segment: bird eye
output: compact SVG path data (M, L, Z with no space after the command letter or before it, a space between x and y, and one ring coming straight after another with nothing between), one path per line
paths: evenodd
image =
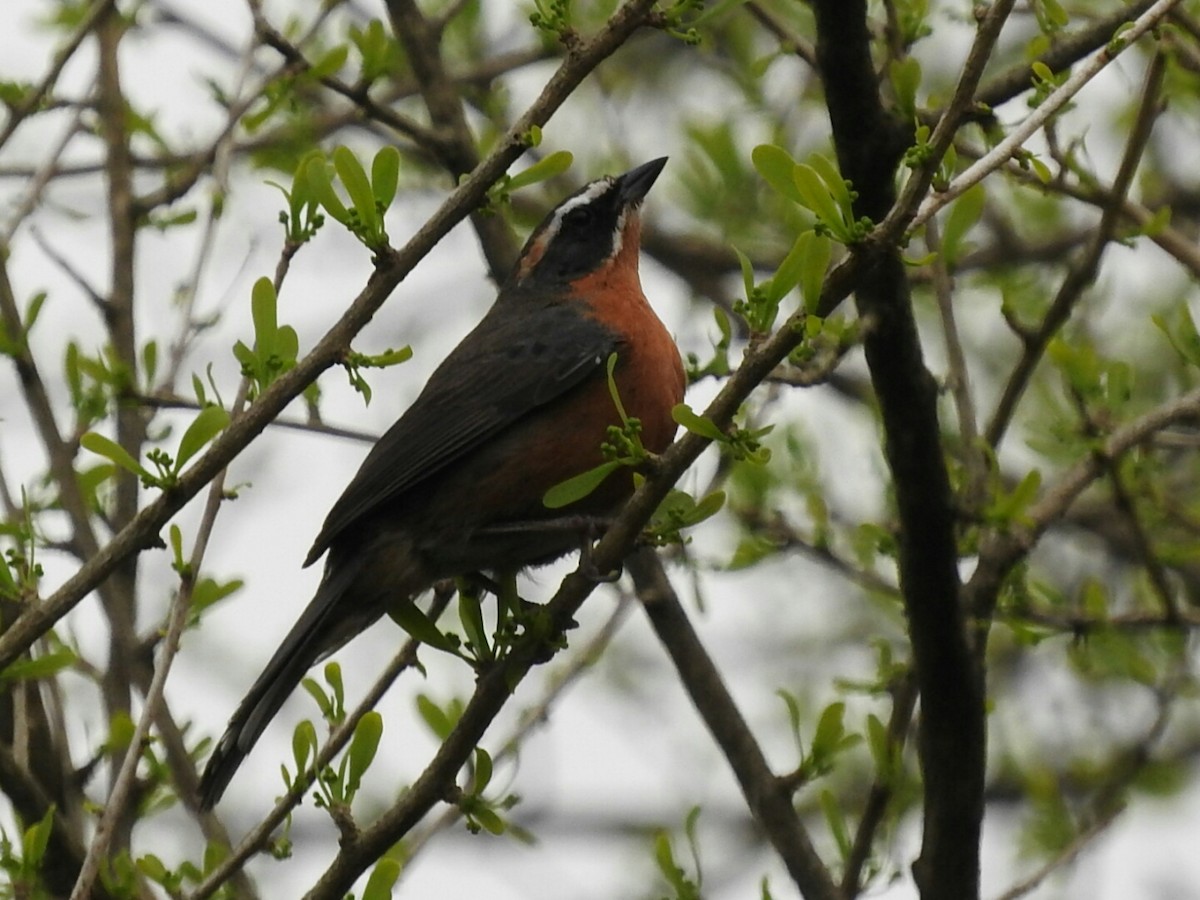
M571 209L566 215L564 221L572 227L580 227L589 225L595 220L596 216L595 209L590 205L587 205Z

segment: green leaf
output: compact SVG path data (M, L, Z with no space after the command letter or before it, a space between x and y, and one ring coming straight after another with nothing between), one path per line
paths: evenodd
M624 406L620 397L618 387L615 378L615 370L618 360L618 354L615 351L608 356L606 363L606 369L609 392L622 423L628 423L629 419Z
M272 280L264 276L259 278L253 286L251 300L252 317L255 330L255 351L260 358L265 360L278 353L277 298Z
M660 831L655 837L655 861L661 873L673 886L678 887L682 872L675 862L669 835L664 831Z
M1187 362L1195 366L1200 366L1200 334L1187 304L1182 303L1177 306L1174 326L1162 314L1151 315L1152 322L1163 332L1179 355Z
M835 752L845 733L844 722L845 705L842 701L831 704L823 711L818 723L812 742L812 757L817 758L828 757Z
M293 732L292 748L297 774L301 775L307 770L310 760L315 761L318 745L318 741L315 728L311 720L306 719L298 723Z
M221 584L209 576L198 580L193 589L191 611L193 615L197 615L238 590L244 585L244 580L235 578Z
M109 732L105 747L109 752L122 752L129 747L136 729L135 723L128 712L118 711L112 717L109 724Z
M506 829L506 825L502 818L491 809L484 806L475 807L471 812L471 817L488 832L494 835L501 835L505 833Z
M681 403L672 408L672 416L674 421L689 431L714 441L726 441L728 436L714 423L709 419L695 412L685 403Z
M235 344L232 351L245 373L255 373L260 368L258 356L243 342L239 340Z
M294 328L289 325L281 325L276 332L276 357L289 369L299 354L298 336Z
M377 752L383 729L382 714L372 709L361 718L355 728L349 752L349 774L347 791L352 793L357 791L361 783L361 778L373 761Z
M372 165L372 172L371 183L374 197L379 209L386 210L391 206L397 191L400 162L400 152L393 146L389 145L384 147L375 155Z
M301 685L304 689L313 699L321 712L323 718L327 719L332 719L334 711L334 704L321 685L314 678L305 678L301 680Z
M842 211L850 215L852 207L852 198L848 184L832 161L822 154L815 153L810 155L808 163L818 174L825 184L830 196Z
M772 303L777 303L793 289L799 283L804 270L807 248L805 240L806 235L811 235L812 231L806 231L799 236L788 253L779 265L773 277L763 286L767 299Z
M787 710L790 727L799 752L803 755L804 751L803 741L801 733L801 712L798 699L788 691L781 689L777 689L775 694L783 700Z
M551 487L543 496L543 504L550 509L558 509L576 502L590 495L613 472L622 466L617 460L611 460Z
M953 203L944 225L942 237L942 254L947 266L953 266L962 255L964 237L980 219L986 199L986 192L982 184L977 184L962 195Z
M339 44L320 57L310 68L308 74L317 79L321 79L335 74L340 71L346 62L349 51L349 45Z
M143 347L142 354L142 373L144 381L148 386L153 386L157 371L158 349L157 341L151 340Z
M568 151L557 151L548 155L510 178L505 186L508 191L515 191L519 189L557 176L567 171L573 163L573 154Z
M917 90L921 81L921 67L919 62L914 56L907 56L902 59L894 60L890 63L888 71L890 81L896 97L896 104L901 114L910 122L916 120L916 102Z
M686 525L696 525L718 513L724 506L727 494L723 491L715 491L708 494L695 504L689 516Z
M172 553L172 566L176 571L181 572L185 571L186 565L186 560L184 559L182 543L182 532L178 524L172 523L169 529L169 542Z
M478 594L460 590L458 606L459 617L469 644L474 650L478 658L482 660L492 660L493 654L487 636L483 618L481 602Z
M845 819L837 799L831 790L826 789L821 791L819 799L821 808L838 848L840 856L843 861L849 858L852 845Z
M41 819L25 831L22 840L23 855L22 862L22 868L30 872L36 872L41 869L47 846L53 827L53 820L56 807L51 803Z
M767 558L780 548L778 542L769 538L759 535L748 535L740 540L726 568L732 571L750 567Z
M136 864L139 871L152 881L164 886L170 873L163 862L153 854L145 854L137 859Z
M8 564L4 557L0 554L0 598L11 599L16 600L19 596L19 592L17 588L16 581ZM3 678L2 673L0 673L0 678Z
M16 661L0 672L0 683L9 684L25 681L32 681L51 677L74 664L78 658L74 651L64 646L31 659L23 658Z
M411 359L413 355L413 351L409 344L397 349L390 349L380 354L369 357L370 366L384 368L403 363Z
M351 220L349 212L338 196L333 187L329 172L329 166L325 158L318 154L309 159L305 167L306 180L316 201L338 222L348 226Z
M445 740L451 733L455 724L442 708L425 694L421 693L417 696L416 700L418 711L422 718L436 737L440 740Z
M1069 24L1069 16L1057 0L1041 0L1040 6L1044 19L1043 24L1050 30L1057 30Z
M323 671L324 678L332 690L335 712L342 709L344 704L344 687L340 664L334 660L325 664Z
M389 40L380 20L372 17L365 29L360 30L351 25L350 35L360 52L362 59L360 79L364 82L372 82L386 72L388 62Z
M481 747L476 747L474 752L475 762L475 768L472 789L473 794L479 794L483 792L491 781L493 773L493 761L488 752Z
M176 457L176 471L180 471L186 463L229 424L229 413L219 406L208 406L200 411L187 428L180 442Z
M387 614L412 637L429 646L453 654L458 654L458 646L445 635L425 613L410 600L406 599L394 605Z
M149 478L150 474L120 445L108 438L95 432L87 432L80 438L80 445L91 452L104 457L127 471Z
M26 309L22 325L22 336L27 339L37 321L48 295L45 291L38 291L31 299Z
M1030 156L1028 161L1038 179L1044 184L1050 184L1053 180L1053 175L1051 169L1042 161L1036 157Z
M872 713L867 716L867 743L876 768L878 778L885 783L889 783L895 774L894 755L892 749L892 743L888 735L886 726L879 717Z
M832 253L832 243L829 238L810 230L800 235L798 242L801 246L802 268L800 279L800 288L805 310L810 313L814 313L820 308L820 300L826 274Z
M805 164L797 164L793 172L793 180L802 198L801 203L812 211L838 235L843 229L841 212L827 184L813 167Z
M804 200L795 183L793 173L797 163L786 150L774 145L764 144L756 147L752 150L751 159L756 170L773 189L787 199L805 206Z
M340 145L332 151L332 158L335 169L353 204L358 215L359 223L370 234L378 234L380 225L371 184L364 169L354 153L344 146Z
M392 889L399 877L401 870L399 862L389 857L385 857L375 865L363 891L362 900L389 900L392 896Z
M987 510L988 518L994 521L1005 523L1020 519L1031 504L1035 501L1041 485L1041 471L1033 468L1022 479L1011 493L997 497Z
M310 163L314 160L319 161L321 165L325 166L325 158L321 150L314 149L302 156L295 168L290 192L284 191L289 201L289 210L293 220L299 220L306 207L310 204L319 205L319 201L310 180Z
M750 299L754 293L755 287L755 281L753 264L749 257L737 248L733 247L734 251L738 259L743 277L744 294L747 299Z
M1168 206L1163 206L1156 210L1153 214L1144 224L1140 230L1141 234L1150 237L1156 237L1162 234L1170 224L1172 215L1172 207Z

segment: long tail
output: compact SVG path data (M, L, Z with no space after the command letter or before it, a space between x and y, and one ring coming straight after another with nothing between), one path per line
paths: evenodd
M324 655L332 652L379 617L341 601L361 566L349 561L328 571L316 594L270 660L237 709L207 763L198 791L201 808L210 809L218 802L233 776L268 724L313 664Z

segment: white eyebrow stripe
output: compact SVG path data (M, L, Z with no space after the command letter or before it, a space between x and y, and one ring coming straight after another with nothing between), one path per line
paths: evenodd
M614 259L620 254L623 244L624 231L628 210L623 208L619 214L616 224L613 236L613 245L608 259Z
M544 229L540 240L547 248L560 230L563 218L569 212L593 201L607 191L611 187L613 180L610 176L598 180L588 185L578 194L568 199L555 211L553 216Z
M574 209L593 201L607 191L612 185L612 178L602 178L590 184L575 196L565 201L558 209L555 216L555 221L559 222L565 214Z

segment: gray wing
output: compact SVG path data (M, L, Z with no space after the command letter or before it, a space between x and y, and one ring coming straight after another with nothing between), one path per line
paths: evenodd
M619 335L576 310L558 303L540 305L526 297L508 302L527 304L518 313L500 308L501 300L435 371L415 402L376 444L327 517L304 565L313 563L345 529L486 442L536 408L554 400L591 377L602 377L608 356L620 345Z

